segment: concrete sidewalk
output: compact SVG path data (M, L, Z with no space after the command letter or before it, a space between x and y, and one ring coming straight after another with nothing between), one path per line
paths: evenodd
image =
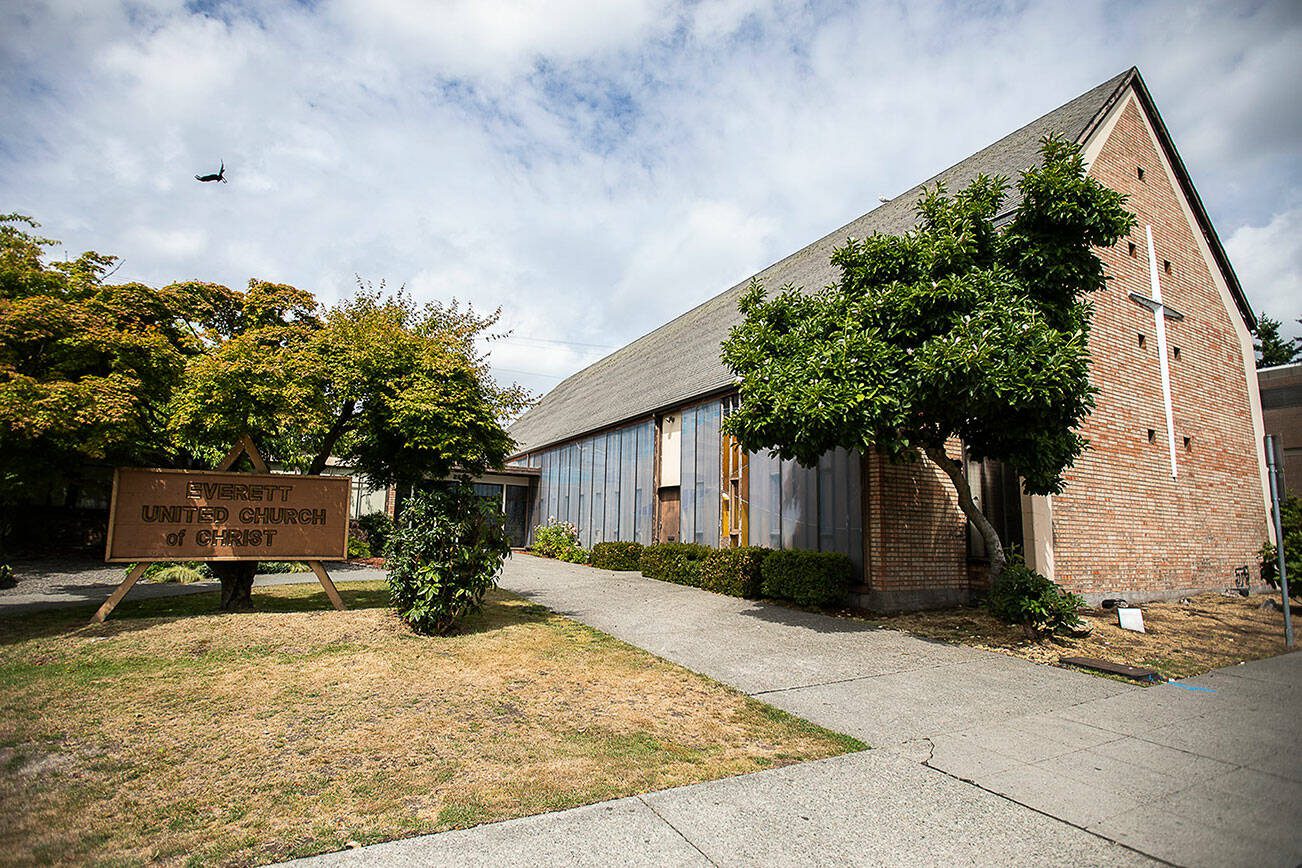
M941 865L1008 864L1031 865L1151 865L1143 856L923 766L895 752L875 750L574 809L330 854L289 864L305 866L392 866L693 865Z
M1302 773L1294 724L1302 710L1302 657L1296 654L1215 672L1184 685L1141 688L972 649L943 645L867 625L713 594L642 578L517 555L506 565L503 587L825 726L861 737L875 750L566 811L324 856L312 861L333 864L1044 864L1127 864L1161 860L1183 865L1295 865L1302 861Z

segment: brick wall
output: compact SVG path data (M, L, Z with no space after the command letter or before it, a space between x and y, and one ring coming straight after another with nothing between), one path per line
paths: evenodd
M1113 278L1107 290L1096 294L1091 346L1093 381L1100 390L1095 411L1084 427L1092 447L1067 475L1068 489L1052 499L1056 581L1087 596L1118 592L1140 598L1195 588L1232 586L1234 567L1251 564L1256 578L1255 553L1267 534L1242 346L1232 318L1240 315L1225 305L1140 110L1133 98L1128 102L1090 169L1093 177L1130 196L1129 207L1139 217L1131 256L1126 238L1102 255ZM1153 313L1128 298L1130 291L1151 296L1144 224L1152 224L1163 302L1185 314L1184 321L1166 320L1177 453L1177 478L1171 478Z
M1090 174L1130 197L1129 206L1141 221L1132 236L1102 254L1113 281L1096 297L1091 346L1093 381L1100 390L1096 409L1084 427L1092 446L1067 474L1067 489L1052 500L1054 579L1068 588L1094 598L1117 593L1140 599L1191 590L1231 587L1235 567L1249 565L1257 581L1256 552L1267 534L1243 351L1233 318L1240 314L1225 304L1136 102L1129 100L1092 165ZM896 466L874 455L864 462L865 583L854 596L860 605L884 611L965 603L985 577L967 563L966 526L949 479L930 462ZM1186 315L1182 322L1166 321L1177 451L1177 478L1171 478L1153 313L1128 298L1131 291L1151 296L1144 225L1152 224L1164 302ZM947 451L958 457L957 442Z
M948 477L926 458L911 464L893 464L875 453L863 461L865 510L864 531L865 585L854 596L858 604L877 611L892 611L966 603L971 598L967 567L966 521L959 508L956 493ZM957 459L962 453L958 441L948 443L946 452Z

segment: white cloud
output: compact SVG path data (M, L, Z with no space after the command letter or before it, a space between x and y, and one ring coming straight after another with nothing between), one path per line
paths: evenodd
M119 277L157 283L195 276L239 286L252 276L295 283L329 300L352 290L355 275L407 286L420 298L462 298L482 309L504 308L503 322L523 338L494 344L493 360L539 392L603 352L585 344L620 345L809 242L1128 66L1139 63L1255 303L1273 309L1258 287L1297 287L1297 222L1256 243L1302 201L1299 134L1302 112L1289 90L1302 74L1297 5L1075 3L1069 16L1053 4L847 3L784 0L443 2L332 0L300 5L267 0L82 4L64 1L0 5L0 209L29 212L72 251L91 248L125 257ZM197 184L192 175L213 170L224 159L230 185Z
M1302 244L1302 207L1297 207L1274 215L1264 226L1241 226L1224 243L1244 290L1258 315L1265 314L1283 323L1282 332L1288 336L1302 336L1302 327L1297 320L1302 319Z

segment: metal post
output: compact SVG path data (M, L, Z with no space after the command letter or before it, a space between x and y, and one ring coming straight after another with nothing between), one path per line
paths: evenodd
M1282 465L1278 441L1274 435L1266 435L1264 444L1267 462L1276 542L1277 566L1281 591L1284 617L1286 646L1292 648L1294 644L1286 565L1281 506L1281 488Z

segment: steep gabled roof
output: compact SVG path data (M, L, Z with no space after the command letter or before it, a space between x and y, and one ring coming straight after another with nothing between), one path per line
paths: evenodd
M720 347L730 328L741 320L736 304L752 278L744 281L560 382L510 428L518 455L729 388L734 378L720 360ZM1136 83L1170 156L1237 299L1243 295L1180 160L1134 67L1105 82L755 275L766 286L773 290L788 283L814 290L838 279L830 260L833 250L849 237L863 238L875 232L901 234L916 223L915 204L925 188L943 182L951 191L965 186L979 174L1000 175L1013 179L1038 162L1041 138L1052 133L1084 143L1132 82ZM1017 204L1017 190L1010 190L1009 209ZM1250 323L1252 314L1242 303Z

